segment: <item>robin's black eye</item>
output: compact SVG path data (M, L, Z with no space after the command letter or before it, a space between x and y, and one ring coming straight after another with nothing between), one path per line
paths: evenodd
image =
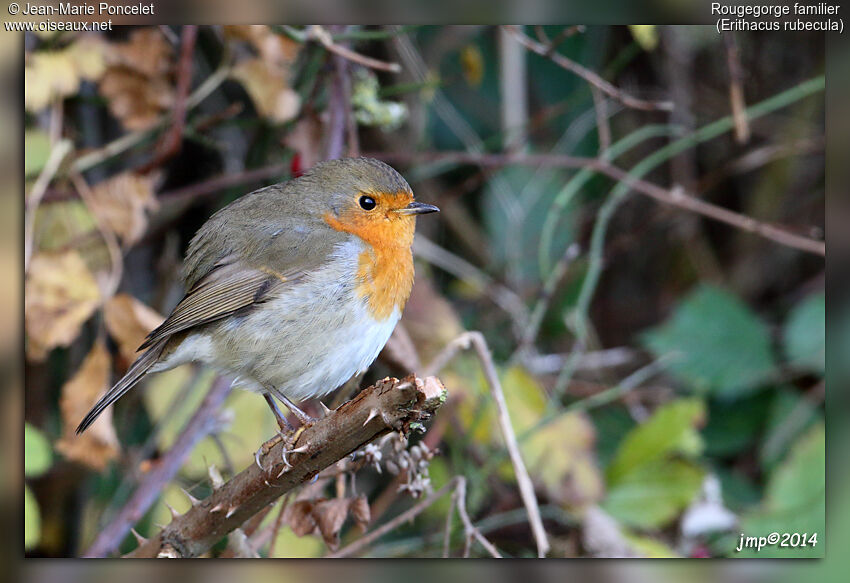
M376 206L376 201L372 197L366 196L361 196L358 201L361 208L367 211L373 210Z

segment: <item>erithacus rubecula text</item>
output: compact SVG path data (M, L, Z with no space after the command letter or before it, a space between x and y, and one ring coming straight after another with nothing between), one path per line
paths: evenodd
M415 201L408 183L392 167L371 158L328 160L298 178L254 191L218 211L202 226L190 242L184 264L186 294L163 323L150 333L140 349L145 351L118 382L93 407L76 429L82 433L104 409L128 392L148 373L166 370L190 362L201 362L235 377L234 385L264 394L280 424L282 420L271 396L281 399L295 414L301 413L292 402L324 396L369 367L389 339L412 289L414 271L411 248L417 215L439 211L437 207Z

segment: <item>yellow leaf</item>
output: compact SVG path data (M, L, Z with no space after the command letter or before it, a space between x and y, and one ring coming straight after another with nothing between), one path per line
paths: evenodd
M71 246L72 242L82 241L85 235L93 232L96 228L94 217L84 203L80 200L67 200L40 204L36 211L34 229L34 238L39 249L43 251L58 250Z
M540 479L552 498L572 507L583 507L600 501L603 496L603 479L600 471L595 462L595 429L587 416L579 412L573 412L564 414L530 436L521 445L522 453L530 473Z
M67 346L78 336L81 326L91 315L100 304L100 293L96 280L77 251L70 250L59 253L37 253L32 257L26 278L25 301L25 320L27 336L27 357L39 361L46 356L47 351L57 346Z
M95 81L102 75L106 68L105 55L105 45L95 37L84 36L67 47L66 51L73 66L80 78L91 81Z
M136 358L137 349L142 343L149 332L161 324L164 318L155 311L131 296L121 293L108 300L104 307L104 321L110 335L118 344L122 357L127 365L131 364Z
M154 193L153 178L143 177L129 172L125 172L95 185L92 190L91 210L100 217L107 227L119 237L125 246L130 246L139 240L144 233L147 226L146 211L158 209L158 202Z
M31 55L30 62L25 68L25 108L30 111L37 111L47 106L55 98L76 94L79 87L80 78L67 51L44 51Z
M36 52L30 55L29 62L25 68L25 107L31 111L37 111L45 107L55 98L63 98L77 93L81 80L97 80L105 69L103 45L94 37L83 37L62 49Z
M484 60L481 52L476 45L471 44L464 47L461 52L460 59L464 77L467 83L473 87L479 87L482 81L484 72Z
M300 109L300 96L288 86L287 72L274 64L259 58L253 58L244 61L235 66L232 74L243 86L251 98L258 112L263 116L269 118L278 123L282 123L295 118Z
M658 34L655 25L629 25L629 29L636 42L646 51L651 51L655 49L658 43Z
M56 449L69 459L82 463L99 471L104 469L109 461L118 455L119 445L112 423L112 408L106 409L85 433L76 436L75 428L99 397L109 388L110 368L110 357L103 343L98 341L94 345L78 371L63 387L60 402L60 409L63 422L63 436L56 444Z

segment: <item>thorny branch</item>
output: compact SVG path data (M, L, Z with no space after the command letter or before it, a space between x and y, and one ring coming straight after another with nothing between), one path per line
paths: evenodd
M410 376L402 380L385 379L359 393L355 398L295 434L293 443L278 442L262 461L265 470L253 464L224 484L203 501L192 501L193 507L183 515L176 515L171 523L127 556L134 557L195 557L205 552L220 539L241 525L272 502L344 457L389 431L407 432L412 422L419 422L434 413L445 400L445 388L435 376L421 379Z

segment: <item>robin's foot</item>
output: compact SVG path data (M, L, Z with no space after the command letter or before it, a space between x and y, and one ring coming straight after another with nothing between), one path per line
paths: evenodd
M304 430L303 426L292 432L280 432L264 443L255 453L255 462L259 468L265 472L270 471L275 464L271 464L269 468L264 468L261 461L277 444L284 443L281 452L281 458L283 462L283 467L281 472L278 476L293 466L289 463L288 455L295 453L305 453L309 447L305 444L298 447L293 447Z
M287 434L281 431L273 437L261 445L261 447L255 452L254 456L256 465L263 471L269 471L261 464L261 459L265 457L271 450L274 446L286 440Z

